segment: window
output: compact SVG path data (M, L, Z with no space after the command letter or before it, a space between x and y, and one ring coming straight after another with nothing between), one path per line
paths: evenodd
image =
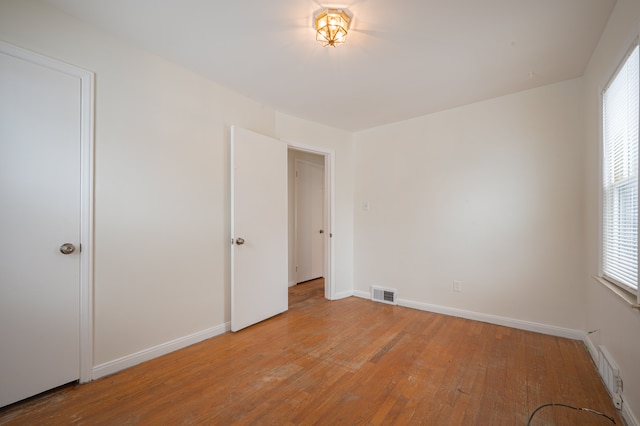
M602 99L603 115L603 167L602 266L603 278L637 295L638 283L638 131L640 118L639 99L639 48L637 43L604 91Z

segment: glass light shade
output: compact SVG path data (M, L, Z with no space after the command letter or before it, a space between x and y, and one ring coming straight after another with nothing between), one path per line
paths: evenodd
M345 11L338 9L324 9L316 16L316 40L326 47L330 46L334 47L345 42L350 21L350 18Z

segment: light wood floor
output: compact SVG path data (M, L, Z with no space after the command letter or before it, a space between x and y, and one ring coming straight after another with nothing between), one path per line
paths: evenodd
M225 334L88 384L70 386L0 410L0 424L39 425L85 424L90 425L180 424L349 425L353 424L498 425L524 425L535 408L544 403L562 403L604 412L622 424L581 342L429 313L353 298L330 302L323 299L323 283L320 279L290 289L290 311L240 332ZM547 406L536 414L531 425L611 425L607 419L588 412Z

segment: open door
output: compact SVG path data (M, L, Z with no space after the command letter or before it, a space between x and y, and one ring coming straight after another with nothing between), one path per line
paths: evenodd
M288 307L288 240L287 145L275 139L233 126L231 130L231 236L232 240L231 261L231 331L237 331L285 311Z

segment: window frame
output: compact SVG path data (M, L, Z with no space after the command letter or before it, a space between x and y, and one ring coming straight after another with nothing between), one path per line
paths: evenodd
M606 276L604 272L605 244L604 236L605 230L605 198L606 194L605 187L606 160L605 147L605 118L604 114L605 110L604 106L605 94L626 64L636 48L640 49L640 37L636 37L633 41L603 88L600 93L599 103L600 117L600 132L599 136L600 142L600 175L599 179L600 191L599 208L600 206L600 218L599 223L600 227L599 268L599 281L630 302L632 299L640 303L640 286L638 286L640 279L640 271L637 273L636 280L637 288L634 288L613 278ZM636 239L636 251L639 255L636 259L636 268L640 269L640 235ZM638 194L638 198L640 198L640 176L638 176L636 182ZM636 211L639 229L640 227L640 207ZM637 118L640 128L640 113ZM624 294L620 294L621 289ZM640 141L638 149L640 150ZM640 165L637 166L640 171Z

